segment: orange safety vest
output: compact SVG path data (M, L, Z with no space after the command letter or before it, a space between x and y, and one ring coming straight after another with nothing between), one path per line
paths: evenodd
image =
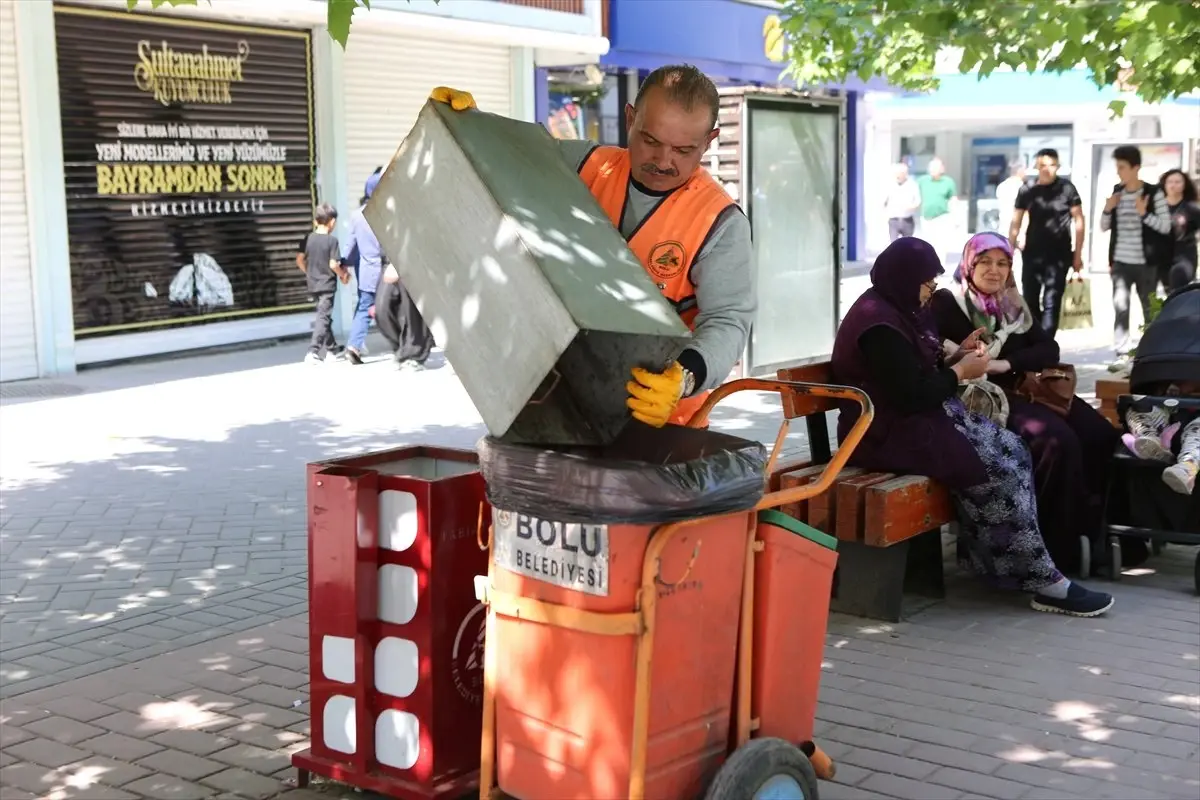
M698 311L695 288L690 279L692 265L719 216L734 203L724 188L701 167L697 168L686 184L670 193L643 221L628 241L628 245L662 293L672 304L689 329L693 329ZM629 150L619 147L601 146L595 148L583 162L578 173L614 225L620 230L631 172ZM670 420L671 424L686 425L710 393L704 392L680 400Z

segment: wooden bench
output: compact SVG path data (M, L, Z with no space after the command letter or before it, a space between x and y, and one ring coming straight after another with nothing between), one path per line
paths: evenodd
M839 557L830 609L850 614L896 622L916 608L910 600L906 602L905 593L925 598L922 607L945 596L941 526L954 521L954 507L947 489L922 476L903 476L852 468L844 469L829 492L783 511L797 519L839 539ZM787 419L805 419L811 456L805 461L780 464L770 478L773 489L807 484L817 479L832 455L826 412L837 409L831 400L798 393L784 396L783 409ZM779 380L834 384L828 362L779 370Z
M1099 403L1098 412L1119 429L1123 428L1118 407L1120 397L1130 394L1130 384L1128 379L1116 379L1102 378L1095 381L1095 393Z

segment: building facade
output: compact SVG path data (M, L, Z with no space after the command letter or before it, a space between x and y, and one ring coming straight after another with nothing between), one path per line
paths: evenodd
M1001 71L981 80L975 75L954 73L941 76L941 88L926 95L869 94L863 107L865 138L863 172L872 177L863 188L866 217L863 253L874 256L888 244L888 226L882 210L884 193L892 175L891 165L903 160L913 175L922 174L934 154L941 158L959 190L956 225L961 238L980 230L999 229L1007 234L1008 222L996 199L995 186L1006 177L1009 163L1019 162L1032 169L1034 154L1045 146L1059 151L1062 175L1074 182L1083 200L1089 230L1086 260L1096 269L1107 270L1107 239L1099 231L1099 212L1117 179L1110 152L1119 144L1140 144L1144 159L1143 180L1154 181L1168 168L1200 169L1194 154L1200 135L1200 98L1187 98L1152 106L1115 87L1097 87L1083 70L1058 74ZM1126 100L1123 116L1114 119L1108 107L1112 100Z
M434 85L469 87L483 109L533 121L537 66L595 62L607 49L598 0L473 0L437 4L420 0L375 0L370 12L358 11L345 52L324 30L326 0L217 0L193 7L129 13L124 0L66 3L43 0L0 0L0 232L6 247L0 262L0 381L71 373L79 365L303 334L311 322L310 302L295 257L317 202L331 202L347 221L372 170L390 161ZM354 292L345 291L338 307L347 318Z

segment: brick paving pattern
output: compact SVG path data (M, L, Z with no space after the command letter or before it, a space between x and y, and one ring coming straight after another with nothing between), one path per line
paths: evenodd
M358 369L293 364L304 347L287 347L117 368L76 375L61 396L4 403L0 415L0 796L3 800L141 798L161 800L362 797L335 787L296 790L288 758L308 737L304 487L304 462L413 441L471 447L482 429L450 369L400 377L381 363ZM823 799L1200 798L1200 601L1190 592L1192 548L1173 547L1113 588L1119 605L1107 619L1080 620L1030 613L1021 598L990 592L959 574L950 579L950 597L896 626L836 615L830 619L817 735L839 765L838 781L821 785ZM773 440L778 406L765 397L739 397L717 420L722 429L740 435ZM1102 357L1078 351L1069 357L1082 366ZM788 439L789 453L805 447L799 430Z

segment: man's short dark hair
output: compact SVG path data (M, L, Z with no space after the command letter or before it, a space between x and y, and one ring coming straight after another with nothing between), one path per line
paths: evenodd
M1044 148L1035 153L1035 161L1044 157L1051 158L1057 166L1060 162L1059 155L1056 149L1050 148Z
M330 203L325 203L316 207L314 215L315 221L321 225L326 225L330 224L336 220L338 215L336 210Z
M1113 159L1123 161L1133 167L1140 167L1142 164L1142 157L1139 147L1132 145L1125 145L1115 148L1112 155Z
M661 66L649 74L639 88L634 104L636 108L640 108L644 97L651 88L658 87L664 91L668 100L681 106L686 110L690 111L698 104L706 107L710 110L712 127L716 127L719 113L719 95L716 87L712 80L696 67L687 64Z

